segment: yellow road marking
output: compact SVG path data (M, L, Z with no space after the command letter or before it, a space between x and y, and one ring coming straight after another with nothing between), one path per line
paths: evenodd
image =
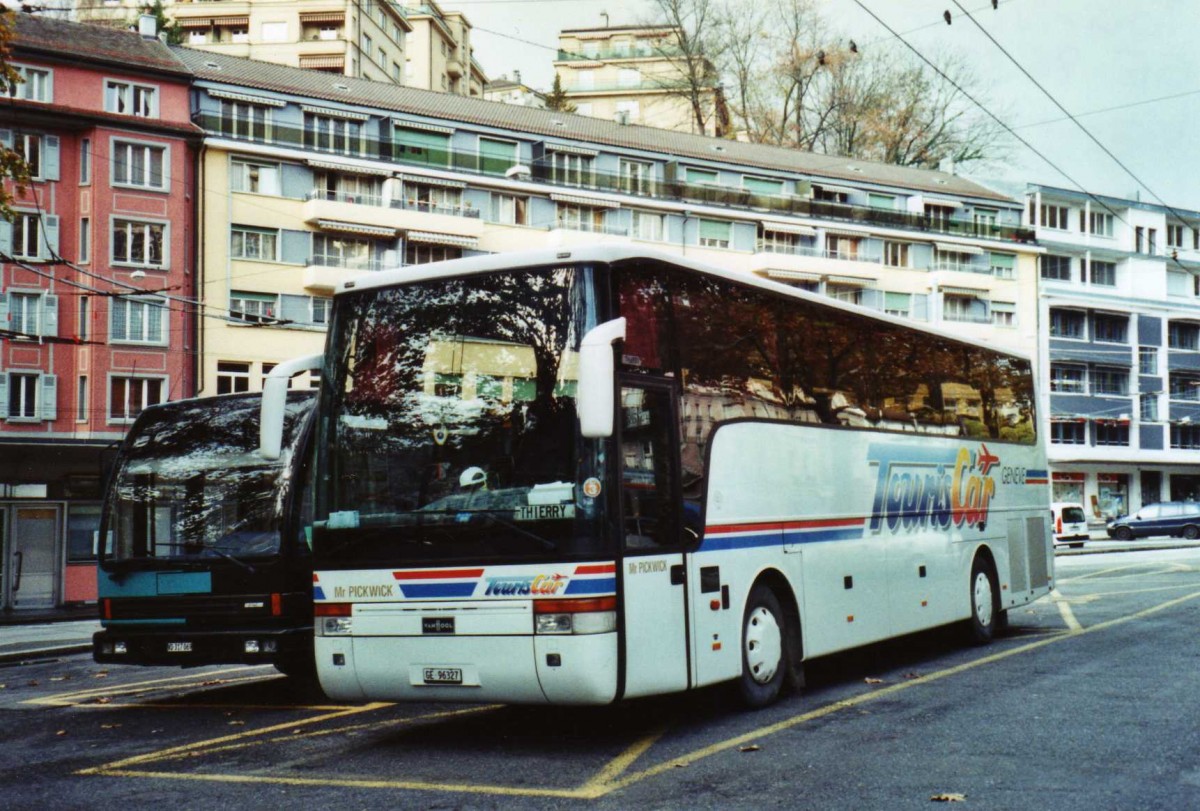
M1056 588L1051 590L1050 597L1057 607L1060 614L1065 624L1071 632L1077 632L1082 630L1082 626L1078 621L1066 597L1064 597Z
M195 673L126 684L109 684L99 687L62 693L28 700L22 703L53 706L71 706L75 705L88 706L82 703L85 698L92 699L97 697L124 694L134 695L153 691L163 685L184 681L194 682L197 687L204 686L202 681L209 681L219 678L224 674L234 673L252 669L249 667L238 667L200 673ZM230 680L221 679L222 685L242 681L253 680L255 676Z
M221 744L370 711L391 705L383 703L373 704L303 720L170 748L79 771L80 775L100 775L233 783L413 790L508 796L530 796L585 799L597 799L645 780L825 716L1039 649L1057 642L1105 630L1155 614L1200 597L1200 590L1131 614L1068 633L1061 633L919 677L838 701L709 745L637 772L628 773L627 768L662 736L662 730L636 742L610 763L596 776L577 788L524 787L397 780L375 780L313 777L307 778L261 775L176 773L133 769L128 767L197 754L201 755Z
M1154 564L1142 563L1114 567L1084 574L1074 577L1066 579L1059 578L1056 585L1060 586L1069 583L1073 583L1081 580L1088 579L1105 575L1112 573L1145 568Z

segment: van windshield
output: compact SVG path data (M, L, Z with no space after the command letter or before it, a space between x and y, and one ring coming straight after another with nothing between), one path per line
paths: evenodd
M1083 510L1079 507L1066 507L1062 509L1062 519L1064 523L1081 523L1087 521Z

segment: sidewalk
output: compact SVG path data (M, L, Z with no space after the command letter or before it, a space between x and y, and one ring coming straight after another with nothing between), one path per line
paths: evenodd
M68 655L91 651L91 636L102 628L98 619L79 620L72 619L62 621L0 625L0 664Z

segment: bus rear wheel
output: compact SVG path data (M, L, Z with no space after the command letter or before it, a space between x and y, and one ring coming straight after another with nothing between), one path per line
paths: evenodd
M741 647L742 655L742 673L737 683L739 696L743 704L750 708L761 708L774 702L778 697L785 682L789 662L788 637L785 614L774 591L760 584L753 587L745 609Z
M996 576L991 560L980 554L974 561L970 579L970 594L971 616L968 625L969 639L978 644L983 644L991 641L1002 624L1003 618L1000 609Z

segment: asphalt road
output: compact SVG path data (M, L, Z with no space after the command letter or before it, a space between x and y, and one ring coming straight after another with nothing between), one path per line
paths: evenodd
M748 713L733 707L719 689L592 710L430 705L334 705L290 690L285 680L266 668L209 668L198 671L95 666L85 655L0 668L0 790L5 808L123 808L150 803L168 808L530 808L928 808L933 797L950 797L956 807L982 809L1200 808L1200 737L1195 696L1200 693L1200 548L1059 557L1056 594L1012 614L1010 633L987 647L967 647L951 629L922 634L808 665L808 689L766 710Z

